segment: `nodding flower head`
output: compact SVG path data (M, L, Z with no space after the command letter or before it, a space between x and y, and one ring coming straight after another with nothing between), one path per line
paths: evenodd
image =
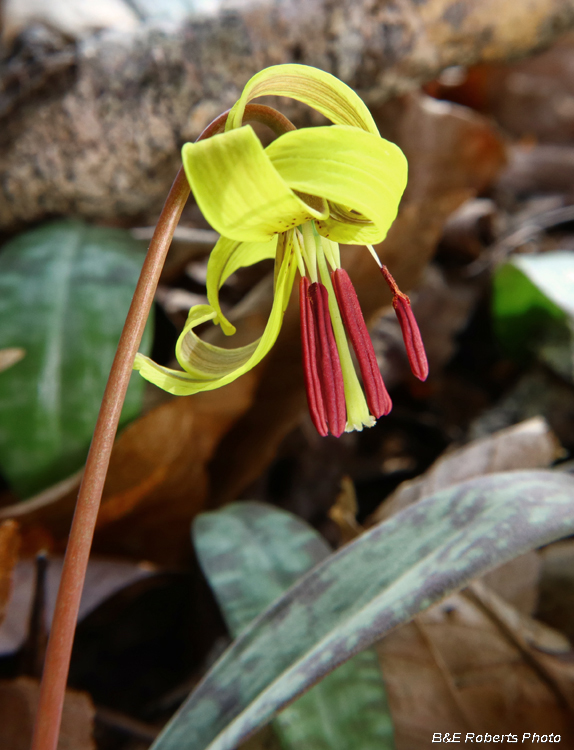
M209 258L207 272L207 304L192 307L175 351L182 371L163 367L139 353L134 366L145 378L175 395L186 395L226 385L259 363L272 347L278 335L298 271L304 376L312 421L320 434L336 434L370 425L392 408L352 282L341 264L339 243L364 244L375 258L394 295L393 304L400 323L413 373L424 380L428 372L424 350L408 298L400 292L385 266L381 264L371 244L383 241L395 217L407 178L407 161L398 147L382 138L365 104L350 88L326 72L300 65L278 65L262 71L248 82L241 96L226 116L217 120L211 137L183 147L183 164L192 191L204 216L221 235ZM203 342L193 329L209 320L219 325L227 336L236 332L221 310L218 290L235 270L268 258L275 258L274 301L263 335L252 343L232 350ZM270 107L249 104L253 98L266 95L287 96L311 106L330 119L334 125L297 130L285 117ZM243 119L255 119L270 125L278 137L265 149L251 127ZM356 356L363 383L362 389L352 360L349 342Z

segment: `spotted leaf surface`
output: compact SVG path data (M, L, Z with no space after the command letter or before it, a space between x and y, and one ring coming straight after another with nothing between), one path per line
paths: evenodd
M332 670L394 628L483 573L524 552L574 532L574 478L547 471L524 471L489 475L460 484L431 495L380 524L314 568L247 627L197 687L154 744L154 750L230 750L272 718L274 714Z
M199 515L194 525L194 542L200 563L217 598L229 628L234 636L239 635L260 613L310 569L330 556L331 550L319 534L301 520L289 513L261 503L243 502L229 505L221 511ZM356 746L364 750L393 750L392 725L376 651L367 649L338 668L278 715L273 724L284 750L344 750Z

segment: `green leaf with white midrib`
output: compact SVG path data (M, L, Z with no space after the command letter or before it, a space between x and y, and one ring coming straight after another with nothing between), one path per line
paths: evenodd
M410 620L416 613L465 586L472 579L526 551L574 533L574 478L546 471L525 471L487 475L435 493L369 531L306 575L243 632L202 681L153 745L153 750L231 750L318 679L398 625Z
M76 471L85 459L107 378L143 260L145 247L123 230L93 227L74 221L57 221L19 235L5 245L0 253L0 348L17 347L26 351L23 359L0 376L0 461L4 475L22 496L30 495ZM124 422L140 413L142 393L142 382L136 375L129 389L122 416ZM151 330L148 326L142 346L149 350Z
M194 541L200 563L221 607L232 634L236 637L270 604L310 569L331 555L331 551L320 535L299 519L285 512L264 504L242 502L228 506L221 511L199 515L194 524ZM350 750L356 746L364 750L385 750L393 748L391 721L377 655L374 650L366 650L337 669L281 713L273 723L284 750Z

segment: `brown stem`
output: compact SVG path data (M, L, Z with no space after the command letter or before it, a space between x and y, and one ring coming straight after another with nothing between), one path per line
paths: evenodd
M151 242L125 323L103 398L91 445L71 527L47 650L32 743L31 750L56 750L73 641L82 590L97 516L114 440L135 357L149 313L165 258L170 245L172 236L190 192L183 168L180 168L164 206Z
M183 168L180 168L165 203L149 247L121 336L104 394L86 464L70 532L46 655L31 750L57 750L57 745L74 634L91 545L112 449L133 365L171 240L190 192ZM278 135L295 128L290 121L270 106L248 104L243 119L264 123ZM224 132L228 112L223 112L199 136L198 141Z

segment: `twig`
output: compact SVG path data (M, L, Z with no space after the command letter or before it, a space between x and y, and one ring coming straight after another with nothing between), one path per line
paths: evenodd
M97 706L95 717L96 721L109 728L145 743L152 744L160 732L160 728L156 727L114 710L107 707Z
M479 257L468 266L465 271L465 276L472 279L486 270L499 264L518 248L530 242L537 241L544 232L566 223L574 222L574 206L569 205L537 214L525 220L523 224L506 236L494 243L486 252L483 257Z
M205 245L211 247L216 243L220 235L216 232L212 230L186 227L177 227L174 233L173 239L185 243ZM138 227L130 230L133 237L139 240L150 240L153 236L155 229L151 227Z

